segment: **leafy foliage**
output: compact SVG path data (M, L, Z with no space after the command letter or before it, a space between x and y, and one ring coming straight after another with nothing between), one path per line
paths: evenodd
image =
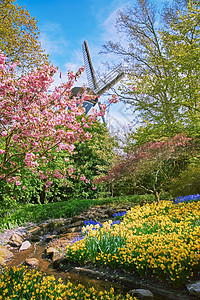
M136 204L151 203L154 201L154 197L151 195L133 195L135 196L117 197L113 198L109 197L106 197L94 199L82 199L78 197L75 199L67 201L52 203L42 204L21 204L17 201L9 203L10 198L6 199L6 206L1 200L0 205L0 228L12 228L18 226L24 225L30 222L40 222L45 221L50 219L63 218L67 218L81 213L85 210L92 206L101 205L120 205L133 206Z
M141 125L133 135L132 140L140 145L144 143L159 139L163 137L172 137L177 134L184 132L192 136L199 132L199 66L199 48L200 28L199 17L200 13L199 4L199 0L195 1L176 1L178 5L174 6L168 8L164 7L160 14L155 5L154 1L146 0L137 0L133 6L119 12L116 24L119 32L124 35L127 42L123 44L124 39L121 39L119 43L109 41L104 47L105 52L110 52L122 57L128 66L129 76L121 85L118 95L120 100L124 102L132 105L137 116L137 120Z
M15 64L6 65L6 57L0 53L0 75L1 79L0 90L0 182L6 183L1 185L3 198L5 192L11 196L20 198L27 202L30 201L30 197L38 197L39 191L44 194L43 203L46 197L45 192L54 182L54 186L66 185L70 184L70 178L79 179L87 183L89 182L84 173L88 157L90 150L81 146L85 141L90 139L92 136L89 130L97 120L98 113L96 112L85 119L85 111L82 105L83 101L95 97L91 94L88 94L83 87L83 94L78 94L77 97L72 97L71 90L72 86L83 70L82 68L74 75L72 71L68 73L69 82L62 84L49 94L48 89L53 80L52 76L57 70L52 66L45 66L27 75L22 75L19 79L15 79L14 73ZM72 156L74 148L81 147L80 152L84 152L84 164L81 169L80 157L75 166ZM80 169L75 175L75 167ZM98 125L93 133L98 132ZM97 146L101 147L100 140ZM96 156L101 160L100 154ZM101 162L96 161L96 166ZM95 167L91 165L91 171ZM106 136L104 128L104 138Z
M173 197L181 196L185 196L189 195L198 194L200 193L200 187L199 183L200 181L200 168L199 164L189 164L187 168L180 173L180 175L172 180L169 185L169 189Z
M145 144L139 148L132 151L111 169L105 177L101 177L96 181L99 182L103 181L113 185L116 182L124 181L133 187L137 191L138 189L143 192L152 193L159 202L159 194L170 179L177 176L180 172L187 164L188 154L192 155L192 153L195 149L195 145L190 138L188 138L184 135L178 135L170 139L166 139L162 141L150 142Z
M48 57L41 48L41 44L38 40L39 36L39 32L35 18L31 17L28 11L23 7L16 4L15 0L4 0L0 2L0 49L9 59L9 61L14 62L20 61L20 67L23 71L27 71L39 66L48 62Z

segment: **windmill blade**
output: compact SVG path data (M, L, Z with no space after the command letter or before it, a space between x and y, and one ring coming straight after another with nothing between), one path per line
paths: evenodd
M87 41L84 41L83 46L82 44L84 62L86 69L86 74L89 86L95 93L96 94L101 95L106 91L109 89L119 81L125 74L125 73L121 65L118 66L109 72L104 78L99 80L98 82L96 79L95 72L93 67L91 58Z
M107 74L106 75L103 79L100 79L97 83L98 89L97 87L96 93L100 95L101 95L106 91L108 90L120 80L125 76L125 70L121 67L123 66L119 65L117 67L112 70Z
M88 46L87 41L84 41L83 46L82 44L83 56L84 62L86 70L86 74L89 86L89 87L95 91L98 87L94 70L92 63Z
M88 82L89 88L92 89L95 94L100 96L101 95L106 91L108 90L114 85L125 75L125 70L121 67L123 66L119 65L108 73L104 78L97 81L92 63L88 46L87 41L84 41L83 46L82 44L83 56L84 62L86 70L86 74ZM88 113L92 106L94 106L97 102L99 105L100 110L100 104L97 97L93 103L92 104L89 100L88 103L85 103L86 114ZM103 122L105 122L104 116L102 116Z

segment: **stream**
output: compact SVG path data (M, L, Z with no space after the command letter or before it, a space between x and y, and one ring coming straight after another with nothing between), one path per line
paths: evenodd
M57 279L62 278L64 282L69 281L77 285L80 284L84 285L85 287L89 287L93 286L97 290L109 290L112 286L117 293L125 294L134 288L134 284L132 287L125 286L121 284L107 280L107 279L103 280L96 278L92 278L86 275L76 273L72 272L66 272L55 269L51 266L51 261L45 257L44 253L46 245L44 242L32 242L31 247L28 249L23 251L13 250L14 257L9 261L5 264L9 267L18 266L24 262L28 258L35 258L39 260L39 270L46 273L48 275L53 275ZM168 300L172 298L170 298L154 294L154 300Z

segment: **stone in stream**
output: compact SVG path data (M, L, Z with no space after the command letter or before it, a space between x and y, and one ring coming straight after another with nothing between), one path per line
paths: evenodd
M52 256L52 261L53 263L61 259L63 255L58 251L55 251Z
M58 236L56 235L50 235L45 238L45 242L49 242L56 238Z
M19 251L26 250L31 247L31 243L28 241L24 241L19 249Z
M198 282L192 283L187 285L187 289L191 295L198 296L196 297L200 298L200 281L196 281Z
M154 299L154 296L152 292L148 290L142 289L136 289L129 291L129 294L133 296L136 296L137 298L137 299L141 300L145 299L143 300L150 300Z
M52 247L48 247L50 248L45 249L45 252L47 257L52 258L54 254L55 253L59 253L59 251Z
M22 237L19 235L15 233L10 237L10 238L8 243L13 247L18 247L22 245L23 241Z
M39 264L39 260L35 258L27 258L25 261L26 265L30 266L31 267L37 267Z
M4 246L0 246L0 266L5 264L5 261L13 257L13 253Z
M35 227L29 230L29 234L38 234L36 235L40 234L41 229L38 225L37 227Z
M68 227L67 233L76 233L81 231L81 227L70 227L69 229ZM72 223L72 225L73 225L73 224Z
M42 226L40 226L42 227L38 226L36 227L35 227L29 230L29 239L34 242L36 242L40 241L40 237L45 233L46 228Z

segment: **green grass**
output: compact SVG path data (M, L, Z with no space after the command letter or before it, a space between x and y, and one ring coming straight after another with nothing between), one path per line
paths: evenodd
M50 219L71 217L81 213L83 211L93 206L106 204L111 205L132 205L142 203L153 202L155 198L151 195L134 195L132 196L123 196L112 198L108 198L90 199L84 200L78 199L61 202L44 204L20 204L13 209L6 209L0 207L0 229L5 228L10 229L15 227L24 225L30 222L40 222L45 221Z

